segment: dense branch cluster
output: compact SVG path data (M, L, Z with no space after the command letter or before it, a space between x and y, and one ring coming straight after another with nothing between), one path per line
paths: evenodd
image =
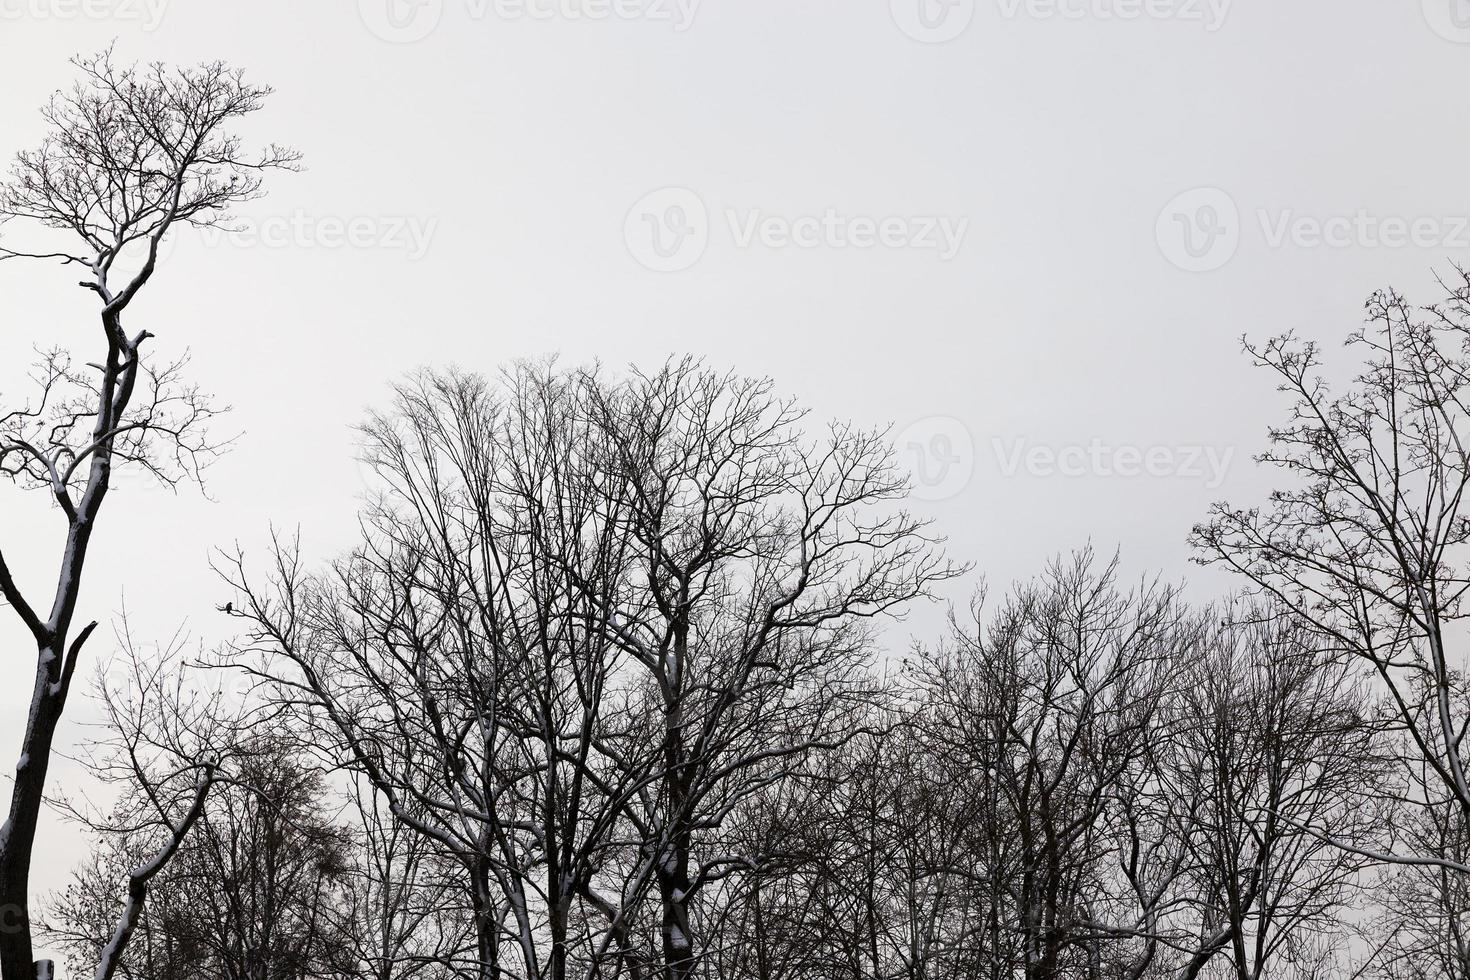
M461 373L421 373L399 388L396 406L363 426L363 455L376 480L358 548L326 569L309 572L292 542L282 542L264 579L238 554L222 565L246 639L220 653L219 667L245 671L261 709L284 721L291 765L336 775L312 786L311 807L349 799L377 822L332 822L338 870L284 917L317 922L305 976L533 978L1110 978L1464 974L1464 885L1454 861L1466 846L1458 808L1405 795L1412 754L1343 623L1301 615L1282 590L1196 609L1157 579L1125 586L1115 563L1084 549L951 621L948 636L897 655L877 623L956 575L927 526L904 513L906 482L881 434L813 424L769 385L675 360L649 375L521 366L492 381ZM353 887L396 882L364 922ZM354 910L330 921L307 914L315 906ZM72 942L81 966L95 946Z
M51 799L96 832L96 848L41 924L31 921L30 863L56 732L92 624L74 629L88 546L117 466L137 466L169 483L194 476L219 446L206 429L216 410L175 364L154 363L122 317L157 269L163 239L180 225L229 226L231 209L260 195L264 171L295 166L290 150L247 152L230 128L269 94L226 66L117 68L107 54L78 62L83 82L45 110L51 133L0 192L0 216L64 238L62 246L0 253L85 266L102 324L96 362L46 349L29 400L0 409L0 475L46 494L65 522L55 593L33 602L0 554L0 594L36 643L37 671L0 852L0 977L39 980L53 971L33 950L38 930L95 980L615 980L1104 980L1470 977L1470 692L1463 653L1469 471L1470 275L1447 284L1443 303L1418 310L1394 292L1375 295L1349 349L1364 353L1364 371L1339 390L1320 377L1320 351L1289 336L1246 348L1292 401L1261 460L1282 482L1264 507L1218 506L1191 536L1199 558L1237 573L1243 593L1200 608L1160 578L1125 583L1116 562L1085 548L951 619L943 636L895 650L893 621L961 575L931 525L905 509L910 487L884 431L816 422L772 385L675 358L652 372L521 364L493 378L453 371L415 374L360 432L370 484L356 547L321 565L280 539L261 573L257 555L221 558L236 639L188 658L182 639L146 653L121 629L123 654L99 685L107 732L82 758L116 798L103 812Z

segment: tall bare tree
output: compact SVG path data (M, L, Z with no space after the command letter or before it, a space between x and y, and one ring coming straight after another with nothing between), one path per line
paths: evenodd
M693 974L700 958L694 910L706 885L761 862L761 853L736 853L722 838L727 819L740 804L817 749L839 743L865 695L861 673L871 650L867 623L923 596L957 570L941 557L924 524L898 508L909 487L883 434L834 423L818 434L804 433L804 412L773 394L771 382L721 375L686 359L649 374L636 373L622 386L592 390L591 411L615 452L608 464L628 486L627 523L636 574L606 598L614 638L652 680L646 712L658 720L659 782L657 793L640 795L631 817L643 838L641 863L657 884L665 978L683 980Z
M606 605L589 600L625 574L623 530L607 513L617 508L617 478L601 476L597 433L577 407L584 378L529 368L511 372L498 389L476 376L426 374L401 387L395 412L374 417L366 427L364 453L381 482L381 494L370 510L363 545L326 575L307 580L290 562L281 562L274 600L245 580L239 563L230 571L253 629L257 669L309 709L342 762L360 772L399 820L457 861L473 909L477 946L470 958L473 975L496 978L514 969L523 977L562 979L569 968L568 933L582 920L626 956L618 915L638 888L603 891L610 837L630 795L646 783L654 751L625 735L638 727L619 706L625 686L619 649L609 639Z
M1363 355L1363 370L1339 391L1320 376L1322 362L1318 346L1287 336L1245 348L1255 363L1271 373L1291 402L1287 421L1270 431L1271 448L1258 458L1284 479L1266 507L1242 509L1220 504L1193 533L1202 561L1226 566L1286 607L1373 674L1382 706L1375 723L1385 734L1384 746L1399 751L1399 793L1410 807L1455 809L1460 827L1470 818L1470 787L1464 746L1470 719L1465 656L1454 641L1456 626L1466 615L1470 526L1465 490L1470 486L1470 415L1470 275L1461 270L1441 302L1419 310L1393 291L1377 293L1367 301L1367 326L1351 334L1346 344ZM1379 842L1342 840L1319 826L1310 828L1367 857L1407 866L1437 865L1466 875L1470 869L1449 847L1416 851L1417 842L1387 836Z
M33 962L29 901L31 855L55 735L83 646L96 624L74 628L89 549L116 467L133 464L169 482L195 475L216 447L206 427L216 410L208 399L182 379L182 361L153 363L144 353L152 332L125 327L124 320L136 298L155 277L163 238L179 226L227 223L231 208L260 194L264 170L294 166L295 154L274 146L250 155L228 127L259 108L270 89L246 83L240 72L218 63L186 68L118 66L107 52L75 62L83 78L70 92L57 94L43 112L50 131L38 149L19 154L10 180L0 191L0 221L29 223L55 233L56 245L0 249L0 258L48 258L83 269L82 286L97 296L101 334L91 360L75 359L60 346L49 347L33 375L38 391L24 404L0 409L0 472L23 487L43 490L64 522L55 589L46 597L28 597L0 551L0 593L31 635L37 650L34 686L6 823L0 830L0 901L11 927L0 931L0 975L6 980L30 980L47 967ZM129 256L142 251L141 263L129 268Z
M769 381L744 381L678 361L655 373L610 382L595 371L518 368L494 386L469 375L424 375L402 389L397 410L368 424L366 455L386 485L361 548L326 577L304 577L293 559L281 560L275 586L254 589L237 562L227 572L242 594L239 610L253 623L253 667L315 712L348 763L364 773L398 817L458 857L475 897L482 976L500 976L513 958L526 978L662 972L682 979L697 965L695 906L704 890L773 857L734 847L727 827L735 810L815 750L843 739L848 709L862 698L869 618L893 611L954 571L939 558L922 524L892 507L907 491L881 435L838 426L809 443L800 433L801 412L771 396ZM643 940L653 897L658 950Z

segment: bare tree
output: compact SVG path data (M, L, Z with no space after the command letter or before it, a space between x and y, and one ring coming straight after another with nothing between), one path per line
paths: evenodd
M155 897L138 911L131 942L115 959L117 976L137 980L186 980L204 976L221 980L391 980L402 977L447 978L453 975L448 965L463 948L468 911L452 879L424 842L356 791L349 791L353 821L334 821L342 801L327 778L281 726L254 711L248 725L238 726L235 749L214 768L212 787L191 828L150 884ZM93 974L107 949L119 911L117 884L139 866L150 865L157 834L136 825L141 789L126 793L106 820L92 823L99 835L96 849L47 916L47 934L68 949L72 970Z
M721 376L684 362L614 383L591 371L518 368L495 389L474 376L425 375L400 389L397 411L366 427L366 455L387 489L370 514L365 544L327 577L308 578L291 556L280 559L274 586L253 588L237 561L227 570L254 631L248 662L315 714L340 754L382 794L392 813L459 861L474 898L481 975L500 976L512 948L524 978L663 971L684 978L696 965L694 907L704 890L772 859L769 849L737 850L728 825L737 809L821 747L844 739L848 710L865 696L866 619L892 611L955 571L937 557L920 521L884 510L906 492L881 436L837 426L814 444L801 439L799 411L770 397L769 384ZM644 941L645 899L656 895L658 953Z
M992 615L977 600L972 624L955 621L949 641L904 660L908 702L898 720L851 739L808 772L767 787L742 817L788 848L788 862L753 869L722 908L718 946L708 954L718 976L783 980L811 977L875 980L1046 978L1261 977L1334 975L1350 957L1351 905L1362 894L1364 859L1326 843L1326 833L1362 841L1385 810L1366 804L1383 786L1367 703L1353 671L1314 631L1276 609L1237 602L1196 614L1170 588L1148 583L1126 592L1116 585L1116 565L1083 550L1018 587Z
M979 978L991 975L999 944L988 930L1000 877L997 846L1014 827L999 813L993 793L979 792L964 756L931 736L924 710L931 706L923 701L905 711L880 735L859 739L841 757L850 764L840 786L830 790L828 816L833 848L822 863L825 879L818 882L824 914L817 924L843 974L855 978Z
M118 976L164 980L205 975L226 980L272 980L279 977L343 975L342 947L331 916L346 869L347 839L320 812L327 801L319 775L300 765L278 733L257 729L241 736L241 742L225 771L215 769L214 785L191 828L153 883L158 897L137 912L133 944L114 958ZM91 970L109 953L95 919L115 908L117 865L127 866L139 843L121 808L103 829L97 857L79 872L52 917L52 927L72 951L73 965ZM131 810L139 801L128 797L124 805Z
M721 838L729 814L812 752L844 738L852 708L866 700L862 669L871 651L867 621L899 609L958 571L941 558L923 523L896 508L909 489L882 434L835 423L815 438L802 432L803 412L773 395L771 382L718 374L686 360L592 393L591 411L615 451L608 468L627 484L626 521L637 575L602 598L616 641L652 679L646 712L658 719L659 783L656 793L640 794L630 815L642 838L639 875L651 874L657 886L665 978L683 980L694 973L700 956L694 911L704 887L762 861L760 853L736 853Z
M1365 722L1367 705L1352 670L1310 628L1277 608L1234 602L1209 615L1196 655L1182 665L1182 682L1172 704L1169 791L1178 799L1191 801L1182 830L1190 857L1187 902L1199 922L1200 942L1180 973L1192 978L1223 959L1237 980L1259 980L1264 976L1314 976L1323 961L1349 935L1346 914L1362 880L1363 858L1327 844L1324 835L1359 841L1372 830L1381 808L1366 804L1378 782L1373 731Z
M1377 908L1364 932L1365 945L1372 951L1367 964L1388 980L1415 980L1432 977L1460 980L1470 977L1470 877L1446 865L1392 866L1382 869L1374 883ZM1400 839L1416 853L1440 855L1456 863L1470 863L1470 840L1457 807L1445 804L1417 809L1396 817Z
M477 377L427 374L400 388L397 412L370 420L363 452L383 482L382 495L370 510L364 544L326 576L307 582L289 562L280 565L274 602L245 581L239 563L231 573L243 596L240 609L253 623L257 670L309 707L343 763L361 772L393 815L457 862L473 909L477 946L469 960L474 976L500 976L516 959L525 978L567 976L569 933L577 921L603 920L591 928L625 956L616 917L627 895L619 887L611 898L593 885L606 877L608 842L630 794L646 781L653 750L625 737L633 723L619 707L622 655L608 637L606 606L588 598L623 576L624 533L604 509L616 506L615 486L597 470L596 432L576 408L583 380L528 368L509 374L499 392Z
M713 976L745 980L848 980L859 975L867 947L861 905L867 868L884 875L890 865L879 855L891 812L869 789L887 790L891 786L875 776L880 749L896 748L875 724L870 732L855 735L839 748L816 755L788 778L767 787L732 813L726 837L736 852L765 855L763 861L724 881L714 895L706 896L706 971Z
M49 932L68 950L74 970L88 972L97 980L137 976L164 977L167 972L136 971L132 942L144 926L142 962L156 962L146 930L149 891L168 874L221 787L232 784L239 763L249 754L240 744L247 723L237 702L186 666L182 637L155 653L146 653L134 643L123 621L121 659L98 673L98 693L104 712L103 734L81 758L86 768L104 784L119 790L118 802L103 816L61 801L56 805L99 835L102 843L93 861L82 869L55 909Z
M452 860L435 849L431 840L395 818L364 779L355 778L350 791L350 818L343 830L355 841L336 907L325 909L333 924L333 933L346 949L342 976L367 980L438 980L454 976L452 966L466 949L474 949L473 924L466 892L455 880Z
M956 626L949 645L929 655L919 666L931 738L962 766L976 797L985 799L992 837L971 853L983 924L969 941L984 948L985 977L1099 975L1144 976L1154 965L1162 920L1181 870L1174 851L1159 839L1169 832L1146 814L1143 791L1152 779L1173 670L1193 643L1194 629L1174 589L1147 582L1132 593L1117 588L1117 560L1099 564L1090 549L1053 563L1039 580L1019 586L989 622L977 613L972 631Z
M346 948L334 926L333 910L339 904L350 858L346 832L331 821L330 800L323 780L280 734L258 725L245 742L245 752L228 783L214 792L199 822L166 873L151 923L173 943L192 947L200 959L193 970L229 980L272 980L277 977L349 975L356 964L345 962Z
M1382 705L1376 723L1386 736L1382 746L1398 750L1399 793L1409 807L1454 807L1460 826L1470 817L1470 789L1463 752L1467 726L1466 665L1452 639L1455 624L1465 616L1467 516L1464 495L1470 480L1465 399L1470 378L1470 276L1462 271L1441 303L1418 310L1396 292L1376 293L1367 303L1368 326L1350 335L1347 346L1364 352L1364 370L1339 394L1321 377L1319 348L1288 336L1245 347L1255 363L1273 373L1292 402L1287 422L1270 431L1271 449L1258 458L1286 479L1263 510L1216 505L1210 520L1193 531L1203 562L1225 565L1291 610L1372 673ZM1414 851L1415 842L1395 839L1395 823L1380 842L1341 840L1323 827L1309 828L1366 857L1407 866L1437 865L1465 875L1470 869L1447 850Z
M101 333L93 361L78 363L59 346L46 350L34 376L38 390L29 402L0 411L0 472L20 485L45 491L65 520L57 583L44 605L27 598L0 552L0 592L33 637L38 653L32 700L6 822L0 832L0 901L13 927L0 931L0 975L6 980L31 980L42 967L33 963L29 900L31 854L53 742L81 650L96 623L73 630L89 546L117 465L134 464L169 482L195 475L217 446L206 431L215 406L181 378L182 362L151 364L143 351L153 333L125 328L124 315L156 274L160 243L175 227L226 222L231 207L259 195L263 170L294 166L296 156L275 146L249 156L227 127L260 107L270 90L246 83L239 72L217 63L184 69L119 67L106 52L75 62L83 78L71 92L57 95L43 112L51 130L39 148L19 155L10 182L0 189L0 220L27 222L55 232L62 241L54 247L0 250L0 258L50 258L85 270L81 285L99 298ZM128 272L126 255L142 247L141 266Z

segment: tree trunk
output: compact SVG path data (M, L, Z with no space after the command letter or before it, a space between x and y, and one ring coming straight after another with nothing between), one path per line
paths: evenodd
M689 861L687 833L681 831L675 834L676 840L683 838L683 844L675 843L658 874L663 911L661 928L664 952L666 980L687 980L694 975L693 939L688 916Z
M487 870L482 863L471 869L472 883L472 909L475 921L479 967L477 972L481 980L499 980L501 974L499 960L499 925L487 878Z
M74 617L94 521L108 492L111 468L111 445L103 445L92 458L87 487L71 518L50 616L44 624L27 608L27 620L38 647L36 678L7 821L0 829L0 980L34 980L46 966L33 961L32 931L28 904L31 860L55 732L64 708L76 658L95 626L95 622L83 629L68 650L67 639ZM104 399L95 430L100 441L111 429L114 419L126 406L134 375L121 373L118 348L115 342L109 352L103 387ZM121 333L115 318L103 317L111 338ZM7 594L15 606L14 584L7 574Z
M661 857L657 872L662 908L661 930L665 967L665 980L687 980L695 974L694 941L688 913L691 883L689 875L692 834L690 826L690 774L684 736L683 682L688 655L687 593L681 590L673 633L673 662L666 679L671 698L665 710L664 778L668 792L669 833L666 851Z
M17 767L8 819L0 832L0 976L5 980L36 980L38 966L33 959L32 930L29 914L29 882L34 840L43 799L53 739L64 705L64 693L58 686L62 672L62 653L57 642L41 648L31 709Z

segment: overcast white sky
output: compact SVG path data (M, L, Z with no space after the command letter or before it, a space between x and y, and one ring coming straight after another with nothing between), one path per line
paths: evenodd
M37 107L73 77L66 58L116 42L121 58L181 62L225 58L278 90L247 134L299 147L310 169L275 179L240 242L185 236L131 318L157 335L156 352L194 351L194 378L236 409L225 425L244 435L211 473L211 499L128 484L110 501L90 564L83 615L108 621L126 598L140 631L157 636L184 622L200 637L218 636L220 590L206 569L210 549L237 541L258 553L268 524L300 528L313 555L329 555L350 542L358 481L350 425L406 370L426 364L490 371L516 358L559 352L566 361L655 364L674 351L775 380L820 416L896 425L923 478L917 506L939 520L954 552L999 584L1033 571L1051 554L1088 541L1122 549L1128 569L1189 578L1202 599L1224 587L1221 578L1189 566L1185 535L1213 499L1257 500L1268 486L1248 461L1282 406L1238 353L1238 338L1296 330L1337 348L1371 289L1391 285L1428 302L1435 268L1470 259L1464 172L1470 121L1470 2L1453 0L612 0L0 0L0 155L31 146L42 132ZM94 345L95 303L61 267L0 263L0 395L16 397L33 344ZM0 542L36 589L50 583L60 519L41 499L0 492ZM18 628L5 619L0 749L10 757L34 663ZM48 829L41 882L56 887L79 855L74 835Z

